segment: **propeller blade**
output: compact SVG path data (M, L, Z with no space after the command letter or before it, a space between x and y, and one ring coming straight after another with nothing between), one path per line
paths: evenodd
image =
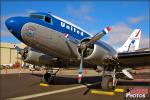
M81 83L83 70L83 58L84 60L83 55L84 50L82 50L81 53L81 59L79 71L78 78L78 83Z
M109 26L107 27L101 32L97 34L93 37L91 39L88 43L88 44L93 43L100 39L101 38L111 30L111 28Z
M23 59L25 51L25 50L20 48L19 46L14 45L14 46L17 51L22 57Z
M15 45L14 46L18 53L19 52L22 50L22 49Z

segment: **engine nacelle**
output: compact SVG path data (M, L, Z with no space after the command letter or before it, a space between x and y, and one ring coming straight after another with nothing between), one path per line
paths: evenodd
M28 63L41 65L45 65L48 64L46 65L51 65L52 63L53 58L45 54L33 49L29 47L29 48L26 49L23 57L22 57L24 61Z
M98 65L102 63L104 60L104 59L109 58L115 57L116 55L116 51L105 43L101 41L100 43L99 41L100 45L95 44L91 44L91 46L87 47L87 49L85 51L83 57L84 55L84 60L90 62L91 63L98 64ZM85 39L80 43L85 42L87 42L91 39ZM78 50L79 56L81 53L81 51L79 47Z

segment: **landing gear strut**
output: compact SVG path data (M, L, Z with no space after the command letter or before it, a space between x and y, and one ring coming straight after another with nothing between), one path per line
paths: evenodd
M110 91L115 89L117 83L116 74L116 68L115 65L113 71L109 71L111 72L107 71L106 73L106 68L104 69L103 74L102 80L101 84L102 90Z
M43 76L43 78L45 81L46 82L50 84L52 84L53 83L57 73L60 69L61 68L58 69L54 72L52 67L47 67L46 72Z

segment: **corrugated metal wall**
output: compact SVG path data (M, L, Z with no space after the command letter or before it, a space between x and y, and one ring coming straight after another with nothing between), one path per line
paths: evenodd
M21 58L20 60L21 56L18 54L17 53L15 47L14 49L14 44L6 43L1 43L0 48L0 62L1 66L3 64L13 64L17 61L21 62ZM20 47L24 48L26 46L21 44L22 45L20 45L19 43Z

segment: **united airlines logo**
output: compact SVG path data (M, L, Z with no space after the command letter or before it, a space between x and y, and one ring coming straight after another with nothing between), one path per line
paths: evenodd
M61 22L61 27L65 28L71 31L81 35L81 36L85 35L83 34L85 33L80 30L74 27L63 22Z
M26 30L27 30L26 34L29 36L32 36L30 37L34 36L35 32L36 32L36 28L32 26L28 26Z

